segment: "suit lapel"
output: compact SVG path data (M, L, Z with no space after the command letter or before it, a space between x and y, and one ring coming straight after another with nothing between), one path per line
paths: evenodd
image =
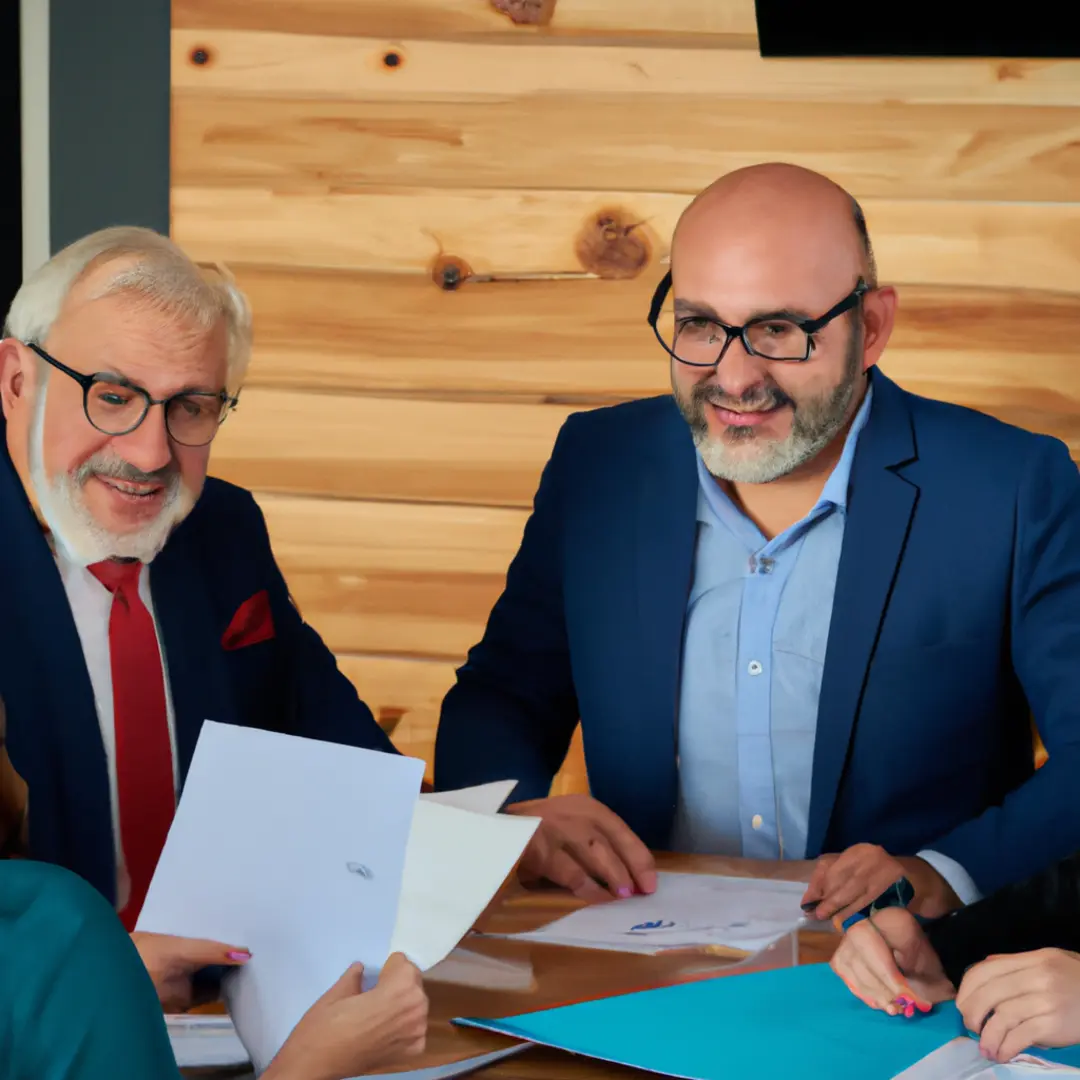
M633 738L633 754L644 772L633 796L640 805L642 838L654 848L668 844L676 804L677 770L676 717L685 616L691 581L695 544L698 483L694 447L684 420L673 405L657 440L643 439L648 456L639 486L636 519L636 574L638 631L641 642L641 671L645 678L640 714L643 720Z
M98 888L111 902L115 902L116 873L108 771L92 687L78 635L56 561L7 454L5 425L0 421L0 565L7 567L0 661L0 693L7 704L7 742L13 766L27 784L30 850L33 858L63 864Z
M819 701L806 855L812 859L823 851L865 682L918 497L918 488L895 470L917 456L911 418L902 390L876 370L873 377L874 397L870 416L858 443L852 471L848 510Z
M204 719L233 724L236 718L220 637L221 632L211 599L204 569L200 566L189 520L180 526L160 555L151 563L150 580L155 612L165 654L173 706L179 773L181 784L186 776Z

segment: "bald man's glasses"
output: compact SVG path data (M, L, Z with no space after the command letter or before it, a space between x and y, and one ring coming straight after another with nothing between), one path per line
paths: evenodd
M797 363L809 360L814 347L813 335L834 319L857 306L870 288L861 278L853 290L822 316L810 319L787 310L765 313L740 326L728 325L706 313L691 311L663 311L663 305L671 289L672 279L670 271L659 284L652 300L648 320L658 340L673 358L686 365L698 367L713 367L721 361L732 341L739 337L747 353L776 361Z

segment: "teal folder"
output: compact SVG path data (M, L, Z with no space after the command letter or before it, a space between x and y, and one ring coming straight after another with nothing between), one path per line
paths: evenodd
M855 998L826 964L812 965L721 977L497 1019L461 1018L455 1022L601 1060L691 1080L727 1080L749 1077L765 1080L890 1080L964 1031L958 1012L951 1003L909 1019L872 1010ZM1073 1064L1039 1050L1039 1056Z

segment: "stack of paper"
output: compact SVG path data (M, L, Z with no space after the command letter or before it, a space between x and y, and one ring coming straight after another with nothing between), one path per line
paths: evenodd
M674 948L719 947L752 953L799 927L828 925L808 923L799 906L807 885L792 882L682 873L659 873L656 893L583 908L534 932L508 936L550 944L653 954Z
M225 980L225 995L237 1031L257 1070L263 1071L304 1013L354 961L365 964L365 984L372 985L391 951L402 951L423 970L443 960L472 926L512 870L539 823L534 819L495 814L514 783L418 800L424 765L418 760L209 721L204 723L173 824L138 923L138 930L215 940L252 950L252 960Z

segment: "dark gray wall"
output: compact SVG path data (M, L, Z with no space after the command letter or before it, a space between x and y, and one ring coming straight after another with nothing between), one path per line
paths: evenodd
M112 224L134 224L169 231L170 82L170 0L50 0L50 245L53 253L80 236Z

